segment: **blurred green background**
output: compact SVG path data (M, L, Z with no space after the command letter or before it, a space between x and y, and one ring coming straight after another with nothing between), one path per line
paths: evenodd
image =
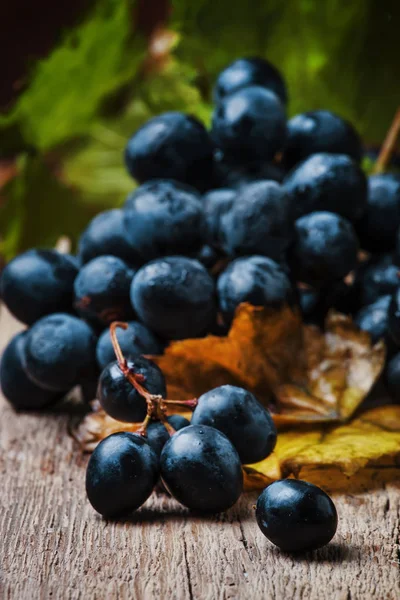
M318 108L328 108L351 120L361 133L367 145L379 147L400 102L400 1L393 0L266 0L246 2L234 0L122 0L72 1L67 13L46 0L37 1L30 20L21 21L20 0L15 0L12 6L0 10L1 36L8 61L0 97L0 255L6 259L33 245L53 245L61 235L68 235L75 244L81 229L95 213L103 209L120 205L134 184L123 167L122 152L128 137L150 116L171 109L190 112L208 123L212 112L211 91L216 75L230 61L241 56L264 56L280 68L287 80L290 95L289 115Z

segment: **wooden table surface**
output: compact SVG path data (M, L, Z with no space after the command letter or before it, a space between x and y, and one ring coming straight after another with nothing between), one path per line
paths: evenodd
M334 496L339 515L338 531L332 543L317 552L295 558L281 553L264 538L256 525L253 506L258 494L246 494L228 513L212 518L193 517L169 497L154 494L129 522L109 523L97 516L87 502L84 489L86 459L68 433L68 427L74 417L70 412L61 410L45 414L16 414L4 400L0 397L0 463L1 481L0 518L0 599L27 600L46 599L115 599L154 600L182 599L317 600L396 599L400 598L400 482L394 482L372 492ZM0 344L2 348L19 326L4 311L0 320Z

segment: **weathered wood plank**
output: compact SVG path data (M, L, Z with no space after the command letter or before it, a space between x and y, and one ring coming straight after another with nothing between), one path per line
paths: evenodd
M167 496L153 494L142 510L125 523L107 523L97 516L87 503L84 491L85 460L67 432L71 414L56 412L43 415L17 414L0 398L0 471L1 475L0 526L1 540L0 599L29 600L57 598L69 600L120 599L192 599L211 600L234 599L344 599L395 599L400 597L400 556L399 539L400 517L400 482L394 482L381 489L367 493L340 495L335 498L340 518L338 532L332 544L310 555L295 558L278 552L260 533L254 519L255 494L245 495L233 509L220 517L204 518L194 517ZM0 320L0 345L3 346L17 326L8 316Z

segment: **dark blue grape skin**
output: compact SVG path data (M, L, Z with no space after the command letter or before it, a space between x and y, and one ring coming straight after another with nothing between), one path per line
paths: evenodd
M247 302L255 306L261 306L273 308L278 308L286 304L292 305L295 300L295 296L292 284L284 268L273 260L266 257L254 255L249 257L240 258L232 261L219 277L217 283L217 292L219 308L226 322L231 323L237 307L243 302Z
M83 321L74 316L63 313L56 313L42 318L33 325L27 332L23 362L28 377L36 384L46 389L61 392L65 392L87 380L91 380L96 376L97 368L95 353L96 343L96 338L91 327Z
M132 321L127 323L128 326L126 330L119 328L116 329L117 338L123 354L127 358L134 358L141 355L155 355L162 354L163 350L163 345L159 339L144 325L137 321ZM96 349L96 358L100 369L105 368L108 364L116 359L115 352L112 343L109 329L105 329L99 337Z
M21 332L13 337L6 347L1 357L0 370L0 381L2 392L6 399L18 410L40 409L53 403L61 396L58 393L44 389L38 386L29 379L23 366L23 357L25 349L26 337L26 332Z
M270 455L276 445L277 435L276 428L269 412L259 402L253 394L242 388L230 385L222 385L200 396L191 420L192 425L205 425L213 427L224 433L235 447L243 464L258 462Z
M360 306L364 306L374 302L381 296L394 293L400 285L400 268L393 263L393 258L391 254L385 254L383 255L373 256L369 262L362 266L358 271L356 277L356 284L359 290Z
M291 168L311 155L319 152L348 155L359 164L363 155L363 145L360 136L350 123L331 111L325 110L316 110L299 114L291 118L287 124L287 135L283 157L283 162L287 168Z
M192 510L216 513L229 509L238 500L243 488L243 476L240 459L236 450L227 437L221 432L214 428L201 425L191 425L182 429L172 436L163 449L160 460L162 480L168 491L182 504Z
M400 286L394 293L391 297L388 312L388 331L391 339L397 347L400 347Z
M88 499L95 510L105 518L112 519L126 516L139 508L148 498L157 482L159 474L159 461L155 453L143 437L127 432L119 432L109 436L99 443L90 458L86 473L86 491Z
M214 283L207 271L198 261L180 256L176 256L152 261L139 270L133 280L131 290L131 299L134 309L142 322L154 331L160 338L170 340L198 337L208 332L216 317L216 307Z
M310 483L300 480L288 479L274 482L263 491L258 499L256 507L256 519L260 529L267 539L284 551L289 552L303 552L315 550L329 543L336 533L338 518L336 508L331 498L320 488Z
M115 256L121 259L130 265L136 265L141 264L140 258L135 253L131 245L127 240L126 233L124 226L124 214L122 209L112 209L100 213L93 218L82 234L79 241L78 254L81 263L84 264L97 257L107 255Z
M219 102L225 97L243 88L255 85L264 87L274 92L280 99L283 104L287 103L288 96L285 82L278 69L267 60L260 58L254 58L250 57L237 59L226 67L218 76L214 89L214 98L216 102Z
M221 232L221 218L232 208L236 195L236 191L229 188L223 188L210 191L203 196L205 220L206 221L207 241L213 248L221 248L222 241Z
M113 361L106 366L100 375L97 394L98 398L103 409L112 417L117 420L125 422L142 422L147 413L147 406L145 398L133 387L121 370L117 361ZM141 384L150 394L161 395L164 399L166 396L166 384L163 374L157 365L152 361L142 356L132 358L127 358L127 366L137 375L142 375L144 378Z
M195 258L207 269L209 270L213 269L220 259L223 258L223 254L216 249L209 245L204 244L197 254Z
M19 320L29 326L45 315L56 312L72 312L73 292L73 284L78 271L76 261L73 257L67 254L63 254L55 250L31 249L18 256L5 266L1 276L0 285L1 298L12 314Z
M169 433L162 422L153 420L147 428L145 438L156 454L159 458L165 444L171 437ZM177 431L190 425L190 422L184 417L180 415L172 415L167 418L168 423Z
M295 240L290 252L289 262L293 273L297 280L317 287L344 278L357 265L358 241L351 223L346 219L336 214L327 212L315 212L302 217L295 222Z
M91 260L81 268L74 282L74 306L80 317L86 320L97 329L102 329L115 320L125 321L131 319L134 315L129 296L130 287L134 272L125 262L114 256L101 256Z
M124 217L124 225L127 238L135 254L144 262L163 256L176 254L193 255L199 250L205 241L206 235L206 228L201 197L193 188L172 180L154 180L139 187L128 198L125 204Z
M193 186L203 190L212 176L212 164L213 146L209 135L202 123L192 116L177 112L168 112L152 118L148 121L129 139L125 151L125 161L129 173L140 183L153 179L167 178L176 180Z
M366 211L367 205L367 179L360 166L347 155L339 154L316 153L303 161L297 166L285 177L283 185L290 199L290 208L293 219L297 219L302 216L315 211L326 211L336 213L354 222L358 221Z
M386 373L386 380L389 391L392 398L396 403L400 403L400 354L398 351L390 360L387 366Z
M260 181L243 186L239 189L231 209L224 214L221 219L221 233L223 250L231 257L236 257L256 254L266 256L280 263L293 241L294 229L293 224L289 210L288 199L282 187L275 182L265 181Z
M372 343L377 343L381 338L388 342L389 317L388 313L391 300L391 295L386 295L379 298L371 304L364 307L355 315L354 322L360 329L369 333Z
M247 161L243 163L240 157L234 157L226 156L219 150L214 153L214 173L215 187L235 189L243 185L257 181L264 180L277 181L275 182L282 183L286 174L286 170L280 165L263 161Z
M362 248L370 252L392 252L396 246L397 236L400 225L400 175L386 174L379 174L368 177L368 197L366 211L363 217L357 224L357 232L360 239L360 243Z
M246 162L253 161L271 161L277 153L283 149L286 133L286 121L285 110L279 99L273 92L261 87L254 86L242 89L228 96L217 105L213 114L211 135L216 147L221 150L226 156Z

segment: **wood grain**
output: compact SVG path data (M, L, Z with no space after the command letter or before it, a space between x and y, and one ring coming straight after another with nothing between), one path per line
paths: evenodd
M75 415L61 409L43 414L17 414L0 398L0 471L1 475L0 530L1 537L0 600L72 599L90 600L109 599L160 600L291 599L320 600L325 598L342 600L389 599L400 598L400 555L399 538L400 516L400 482L394 482L372 492L334 496L339 515L338 532L332 543L318 552L296 557L282 554L261 535L254 518L255 494L245 495L232 510L218 517L206 518L193 517L169 497L154 494L142 509L127 522L109 523L97 516L86 501L84 487L86 460L68 434L68 427ZM6 314L0 320L0 344L2 348L18 325Z

